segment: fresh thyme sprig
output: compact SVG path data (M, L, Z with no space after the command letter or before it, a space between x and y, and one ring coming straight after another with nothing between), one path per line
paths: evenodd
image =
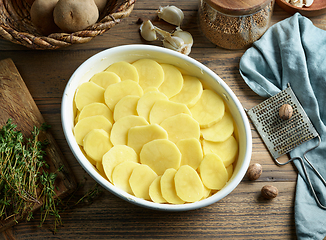
M43 142L38 139L41 130L49 127L45 124L40 128L33 127L30 138L24 138L23 134L19 131L15 130L16 126L10 118L0 131L0 216L0 220L5 220L14 217L15 221L18 218L25 218L29 221L33 216L32 212L34 205L42 203L42 217L41 222L44 222L46 218L49 214L56 216L56 223L60 223L60 217L57 213L55 206L55 201L54 182L56 177L56 173L50 173L46 170L49 167L44 158L45 154L45 149L47 142Z

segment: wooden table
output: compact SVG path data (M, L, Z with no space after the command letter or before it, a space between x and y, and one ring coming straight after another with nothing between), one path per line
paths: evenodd
M187 212L158 212L142 208L123 201L105 190L96 198L92 204L81 204L60 214L64 224L54 236L51 230L53 226L51 221L47 221L42 228L38 227L40 214L35 213L35 219L29 222L23 222L0 234L0 239L99 239L122 238L182 238L259 239L295 239L294 206L295 189L297 172L291 164L281 167L276 166L252 124L253 149L251 163L260 163L263 167L263 173L257 181L249 181L246 176L238 187L230 194L219 202L205 208ZM96 183L91 178L82 168L72 154L65 140L61 125L60 114L61 99L66 83L76 68L84 61L93 55L105 49L121 45L137 43L161 45L160 41L149 43L143 41L139 34L138 18L153 20L154 24L168 30L173 30L170 26L156 19L156 11L160 6L175 5L184 10L185 18L182 29L190 32L194 38L194 44L190 56L207 66L222 78L235 93L245 108L250 108L260 103L263 99L255 94L244 82L239 73L239 61L245 50L233 51L222 49L211 44L201 33L198 27L197 18L198 0L174 0L155 1L137 0L134 10L129 17L106 33L85 44L77 45L52 51L35 51L0 39L0 60L10 58L14 61L44 118L46 122L52 126L51 131L63 153L78 182L85 185L75 193L74 198L79 199ZM267 184L272 184L279 189L278 197L270 201L263 199L260 195L261 187ZM272 19L273 24L291 16L276 5ZM326 30L326 14L319 17L311 18L315 25Z

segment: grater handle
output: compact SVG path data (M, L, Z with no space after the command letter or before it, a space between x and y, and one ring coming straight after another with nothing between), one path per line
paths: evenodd
M322 205L319 199L318 198L313 186L310 180L310 178L307 172L304 161L301 157L296 157L292 158L285 163L281 163L276 159L274 159L278 165L284 165L297 159L300 160L305 175L311 190L317 203L319 207L325 210L326 210L326 206ZM306 161L314 171L317 176L318 176L325 186L326 188L326 182L325 180L318 171L312 164L308 159L306 156L307 153L312 150L316 148L320 145L321 141L321 139L319 135L317 136L319 141L317 145L312 148L307 150L303 155L303 156Z

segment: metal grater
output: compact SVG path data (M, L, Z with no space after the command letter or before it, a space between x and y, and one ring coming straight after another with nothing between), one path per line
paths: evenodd
M276 159L281 156L288 153L303 143L317 137L319 141L316 146L306 151L303 155L304 158L311 168L324 184L326 187L326 181L311 163L306 156L306 153L318 147L321 141L320 137L291 88L289 84L287 88L271 97L249 110L247 110L247 113L272 156L278 165L284 165L289 163L296 159L300 161L309 186L319 207L326 210L326 206L321 204L313 187L306 169L303 158L299 157L290 158L286 163L281 163ZM293 113L291 118L287 120L284 120L279 117L279 110L283 104L287 104L291 105L293 109Z
M254 125L274 159L276 159L292 150L303 143L318 136L318 134L292 90L290 86L284 90L272 97L271 97L258 105L247 111L247 113L251 119ZM293 107L293 116L288 120L282 120L279 116L279 110L282 105L287 103Z

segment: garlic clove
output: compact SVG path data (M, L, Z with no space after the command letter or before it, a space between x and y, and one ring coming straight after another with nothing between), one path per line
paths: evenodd
M173 25L180 26L184 18L184 16L183 11L175 6L167 6L165 7L159 7L158 13L158 17L169 23Z
M140 27L140 32L142 37L147 41L153 41L157 39L156 31L154 26L150 20L146 20L148 21L143 22Z
M171 35L176 36L182 38L184 40L185 44L190 44L192 47L193 43L193 39L192 36L189 32L181 30L180 28L176 28L178 29Z
M309 7L313 4L313 0L304 0L304 5L305 7Z
M184 45L184 43L183 39L180 38L175 36L170 36L172 37L166 38L163 40L163 46L170 49L177 51L181 51L181 49Z

